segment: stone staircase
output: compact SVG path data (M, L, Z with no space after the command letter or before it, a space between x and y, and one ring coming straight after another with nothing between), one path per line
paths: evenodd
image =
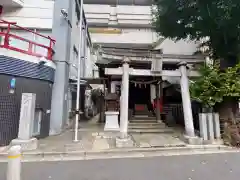
M130 133L173 133L173 130L165 125L163 122L157 122L156 117L152 117L145 115L139 115L132 117L130 121L129 122L128 128Z

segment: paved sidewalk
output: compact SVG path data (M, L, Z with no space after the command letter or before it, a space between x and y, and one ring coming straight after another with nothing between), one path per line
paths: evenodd
M123 148L117 148L115 142L116 138L119 134L116 132L111 132L93 131L95 132L87 131L79 131L78 135L80 140L77 142L73 142L73 138L74 134L73 130L69 130L59 135L55 136L51 136L44 139L39 139L39 148L34 151L28 151L31 152L41 151L44 152L61 152L92 151L108 150L117 149L125 149ZM131 148L143 148L164 147L183 147L187 145L173 134L165 134L129 134L134 143Z
M225 149L229 150L229 147L218 145L194 146L190 146L184 143L181 139L182 134L181 130L177 129L172 133L143 134L137 133L131 133L129 134L133 142L132 147L124 148L116 148L116 138L120 134L117 132L103 132L103 125L96 123L97 116L92 121L88 122L80 123L78 136L79 142L73 142L74 133L72 129L68 129L63 133L59 135L47 137L47 138L38 140L39 146L37 150L23 152L24 157L30 157L65 156L76 156L86 158L86 155L95 155L99 156L105 154L109 154L111 156L118 154L132 154L139 152L166 152L196 150L204 150L208 149L214 150ZM6 148L0 151L0 158L6 158L7 150Z
M23 159L28 161L29 160L37 161L54 160L63 160L67 158L74 159L80 159L84 160L89 159L115 158L124 157L136 157L159 156L189 154L214 153L218 152L235 151L237 150L225 146L219 145L207 145L191 146L184 143L179 139L170 134L150 134L146 135L136 134L131 135L135 143L133 147L123 148L116 148L115 143L116 133L97 132L79 131L79 142L73 142L73 132L71 129L60 135L48 137L48 138L39 140L39 148L36 150L23 152ZM7 153L7 148L5 152L0 152L0 161L6 161Z

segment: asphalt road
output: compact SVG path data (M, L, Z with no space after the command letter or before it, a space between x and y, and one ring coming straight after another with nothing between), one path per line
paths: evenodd
M98 160L76 161L43 162L30 162L24 163L23 168L22 180L100 180L239 180L240 176L240 153L226 153L224 154L191 155L186 156L182 156L137 158L115 159ZM0 179L5 180L6 163L0 163Z

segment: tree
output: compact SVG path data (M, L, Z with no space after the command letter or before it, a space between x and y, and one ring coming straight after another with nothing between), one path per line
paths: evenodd
M226 66L232 66L236 64L238 58L240 47L240 0L154 0L153 13L153 24L157 32L162 36L172 39L176 40L189 38L192 40L200 40L207 37L209 39L205 42L209 47L210 51L213 58L223 60L227 62Z
M220 71L219 65L218 64L210 65L204 65L199 68L199 70L200 76L196 78L193 78L190 85L190 90L192 99L197 100L195 101L201 102L204 107L213 107L217 104L222 102L227 98L238 100L240 96L240 74L238 73L240 70L240 63L239 63L235 65L237 66L227 68L225 71Z
M199 102L203 105L204 108L210 108L214 107L217 103L221 103L222 102L224 97L224 92L221 90L223 90L225 85L224 82L224 77L226 77L222 75L223 73L219 71L218 65L204 65L199 68L199 70L200 76L197 78L193 78L190 84L190 88L191 98Z

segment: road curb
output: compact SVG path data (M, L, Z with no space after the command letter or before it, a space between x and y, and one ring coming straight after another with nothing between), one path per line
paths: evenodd
M35 159L46 159L51 158L49 159L56 158L75 158L84 160L91 159L107 158L124 157L135 157L135 156L139 157L143 156L143 157L147 154L157 154L162 155L167 154L176 153L180 155L181 153L186 154L191 154L194 152L204 153L205 152L215 152L215 153L224 151L229 152L236 152L239 150L238 149L231 147L220 145L187 145L189 146L179 147L168 147L134 148L124 148L104 150L80 151L67 151L69 152L61 151L57 151L45 152L39 151L23 152L22 155L24 160ZM0 153L0 160L2 161L6 161L7 159L7 153Z

